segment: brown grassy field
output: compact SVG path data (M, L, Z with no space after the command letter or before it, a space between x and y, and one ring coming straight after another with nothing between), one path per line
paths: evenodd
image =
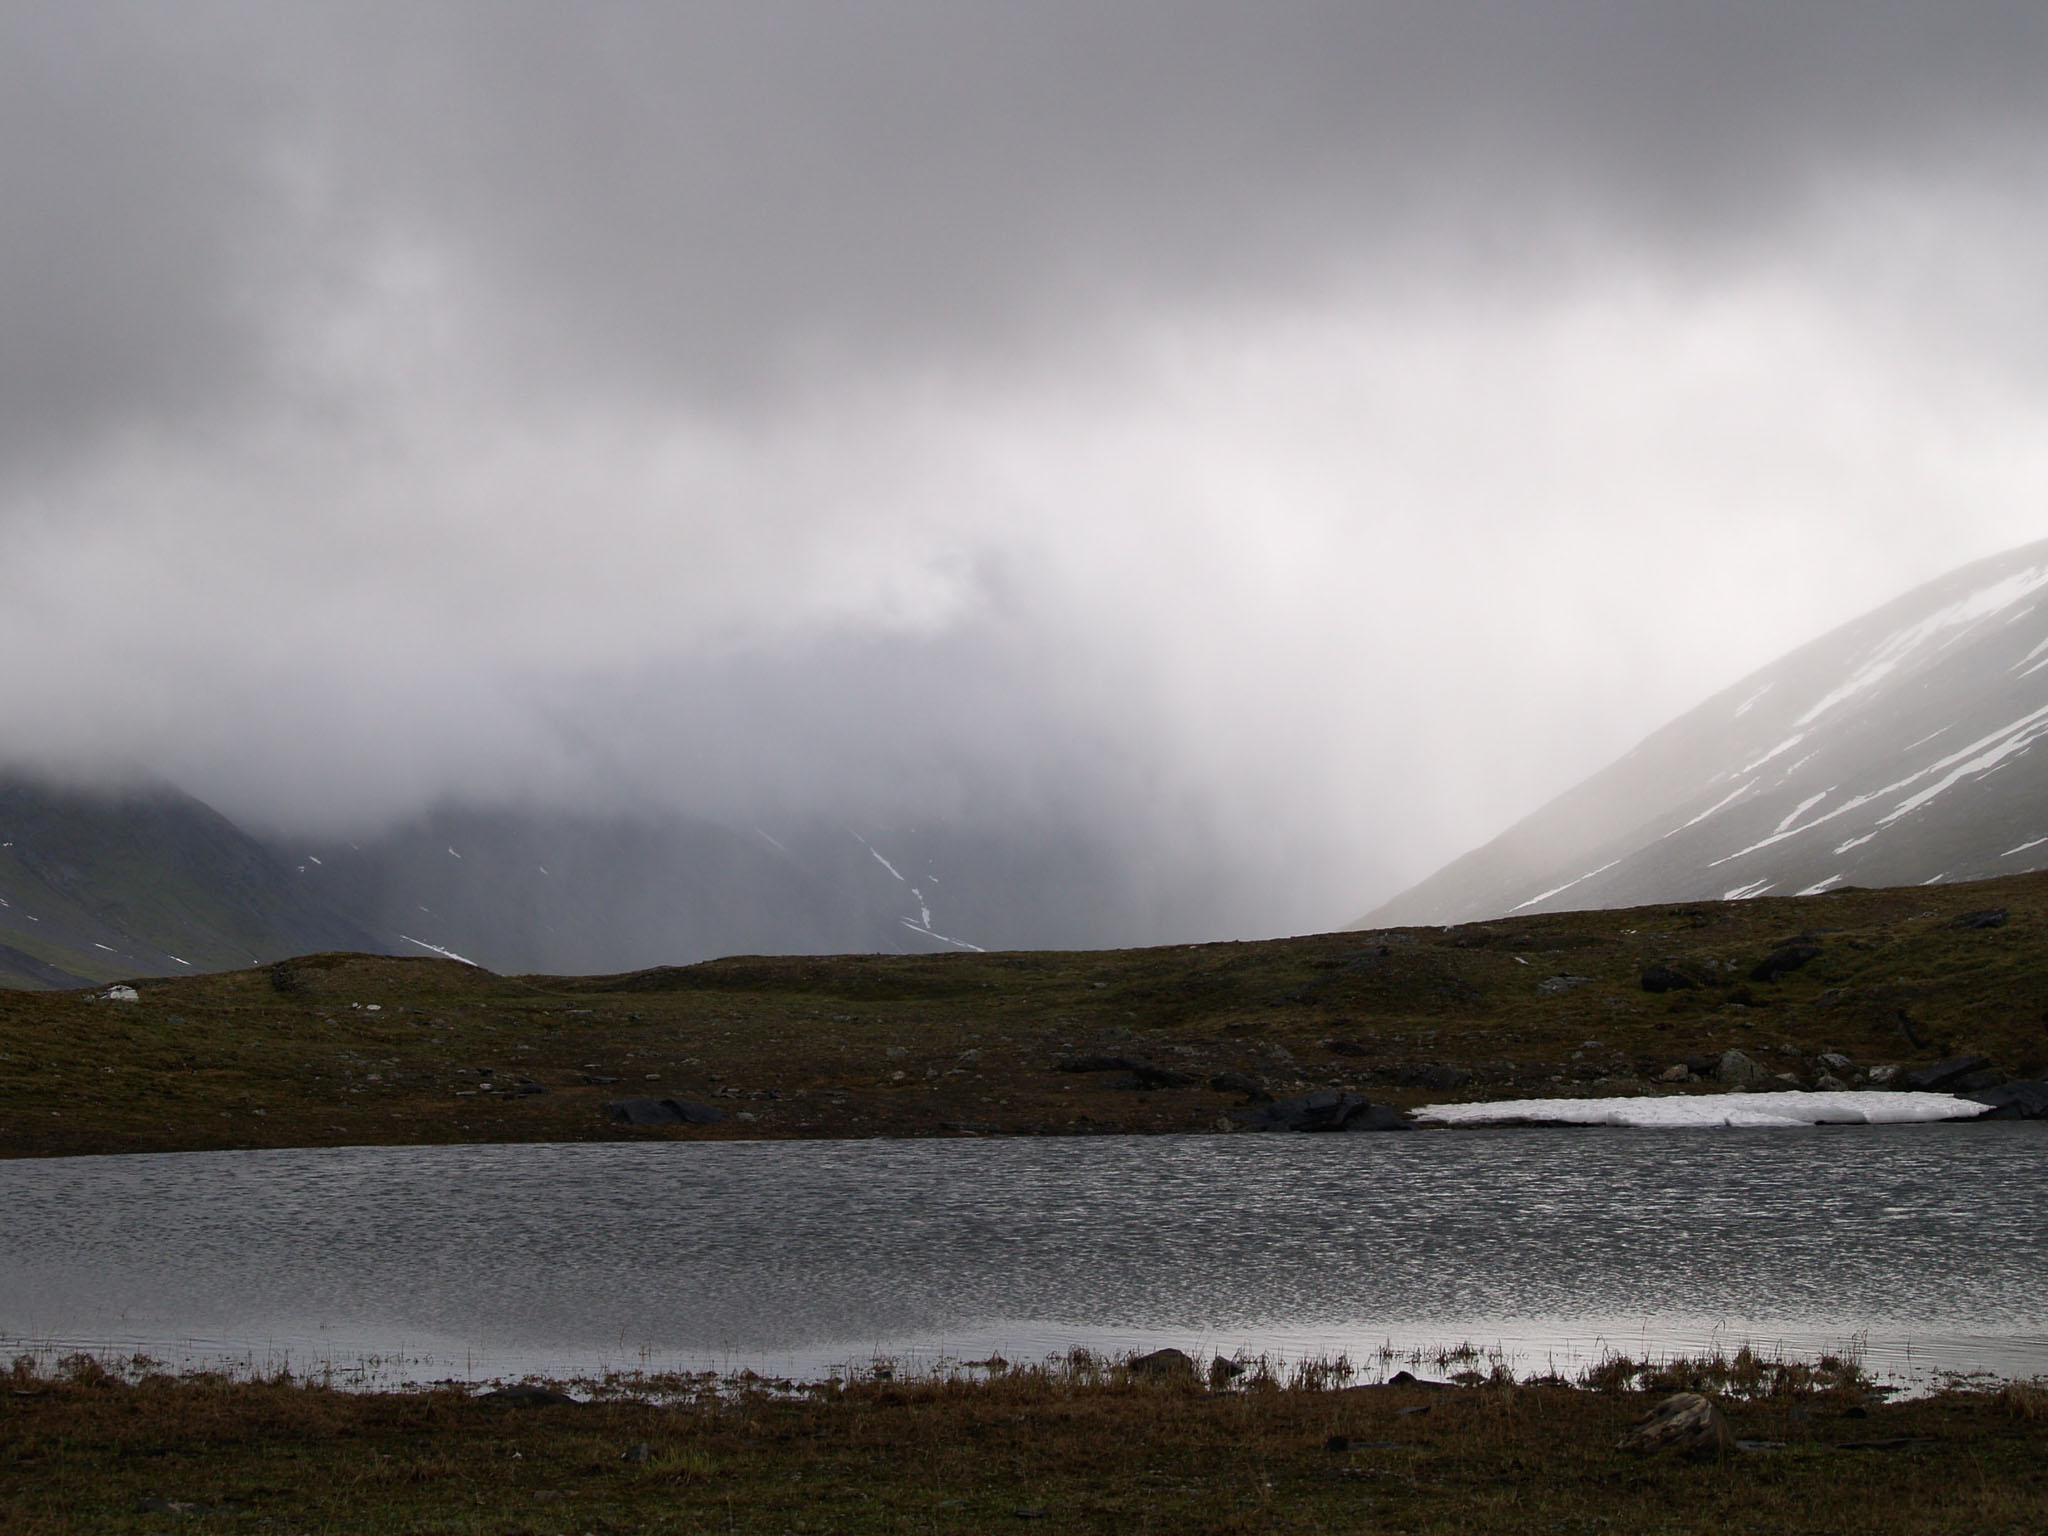
M559 1406L509 1404L451 1391L356 1395L302 1384L120 1378L84 1363L45 1376L18 1366L0 1403L0 1529L10 1533L395 1533L844 1532L1027 1530L1053 1532L1652 1532L2029 1533L2048 1529L2048 1395L2027 1387L1955 1392L1892 1404L1866 1395L1851 1373L1669 1367L1649 1378L1613 1368L1599 1390L1560 1383L1339 1387L1316 1375L1213 1392L1196 1379L1157 1381L1086 1359L977 1379L911 1383L868 1380L798 1392L698 1381L658 1404L632 1395ZM1618 1452L1616 1437L1669 1389L1716 1389L1738 1436L1770 1444L1713 1463Z
M1125 951L734 959L599 978L502 977L441 959L322 955L240 972L138 981L139 1003L109 1003L90 993L0 992L0 1155L37 1155L234 1147L686 1137L825 1137L1223 1130L1243 1094L1211 1086L1228 1073L1282 1095L1335 1084L1402 1106L1443 1099L1643 1091L1670 1065L1739 1048L1790 1083L1812 1085L1818 1053L1837 1050L1865 1066L1980 1051L2014 1076L2048 1068L2048 874L1968 885L1544 916L1509 922ZM604 1114L605 1101L631 1095L699 1099L728 1113L714 1127L629 1130ZM1804 935L1820 952L1802 968L1767 983L1746 978L1777 943ZM1170 1076L1134 1086L1122 1071L1059 1071L1061 1061L1086 1055L1140 1057ZM1645 968L1662 962L1704 983L1660 996L1639 986ZM2010 914L1999 928L1957 928L1958 916L1996 906ZM1541 985L1558 975L1586 978L1562 991Z

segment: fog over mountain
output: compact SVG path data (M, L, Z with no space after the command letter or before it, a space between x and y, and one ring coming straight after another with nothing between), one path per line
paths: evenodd
M566 958L592 955L613 909L505 888L501 908L445 886L457 826L520 863L565 830L622 861L609 900L675 921L632 942L736 943L770 912L793 943L854 943L921 910L855 837L941 877L932 930L974 942L1147 942L1328 928L1487 840L1707 696L1938 571L2048 534L2048 15L2037 5L1324 4L618 3L22 4L0 7L0 767L45 792L177 785L294 873L307 854L384 849L331 892L393 921L416 886L441 892L453 949L520 907ZM79 945L123 942L80 917Z
M1950 573L1781 658L1657 732L1615 763L1495 839L1373 912L1365 923L1462 922L1511 913L1813 894L1843 887L1947 883L2048 868L2048 754L2033 750L2048 734L2048 543L2037 543Z

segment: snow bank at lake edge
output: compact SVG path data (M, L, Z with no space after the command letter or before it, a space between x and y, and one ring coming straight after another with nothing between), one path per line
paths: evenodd
M1541 1124L1646 1128L1775 1128L1829 1124L1899 1124L1971 1119L1985 1114L1989 1106L1944 1093L1843 1090L1623 1097L1600 1099L1531 1099L1483 1103L1427 1105L1411 1112L1417 1122L1428 1125L1461 1126Z

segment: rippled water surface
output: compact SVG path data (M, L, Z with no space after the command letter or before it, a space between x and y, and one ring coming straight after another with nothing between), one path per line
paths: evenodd
M331 1367L394 1379L703 1366L815 1373L876 1354L1029 1357L1073 1344L1349 1353L1471 1341L1528 1368L1581 1365L1609 1347L1639 1352L1755 1342L1800 1351L1858 1345L1882 1371L1974 1368L2027 1376L2048 1370L2048 1125L2013 1123L1787 1131L1478 1131L1413 1135L531 1146L273 1151L0 1162L0 1346L145 1352L178 1365Z

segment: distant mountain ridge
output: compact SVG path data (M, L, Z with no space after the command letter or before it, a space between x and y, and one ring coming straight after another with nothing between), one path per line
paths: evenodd
M1794 651L1657 731L1620 760L1358 921L1358 926L1456 923L1520 913L1818 892L1844 885L1885 886L1961 881L2048 867L2048 754L2032 750L2048 732L2048 540L1961 567Z
M379 948L375 934L308 890L275 854L205 804L166 785L103 792L49 787L24 778L0 779L0 986L67 987L125 976L223 970L302 951Z
M1064 948L1157 941L1161 932L1210 926L1202 916L1148 908L1117 850L1079 826L847 825L820 817L770 833L661 812L629 814L446 806L362 840L258 840L197 799L165 785L110 791L58 788L19 776L0 780L0 986L67 987L131 977L234 968L322 950L451 955L503 973L596 974L738 954L914 953L989 947Z

